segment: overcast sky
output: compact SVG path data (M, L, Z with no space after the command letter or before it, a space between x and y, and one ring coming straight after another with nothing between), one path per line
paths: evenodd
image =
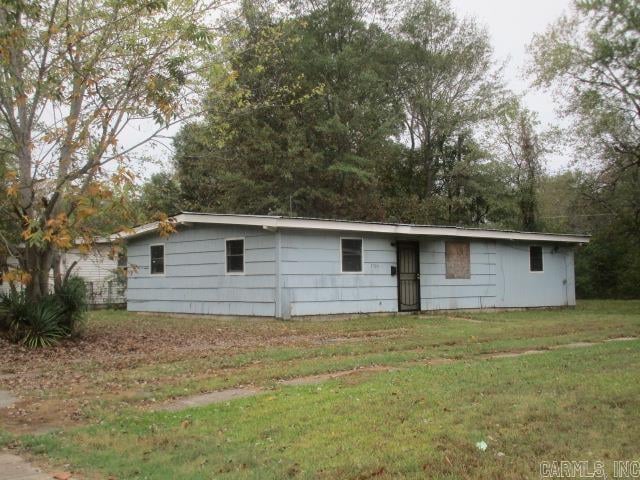
M476 18L480 24L487 27L491 37L497 61L508 60L505 69L505 78L509 87L517 93L524 94L525 103L528 108L539 113L542 123L558 123L554 108L554 104L548 93L534 90L530 86L530 80L524 78L523 70L528 58L526 49L534 34L542 32L565 11L569 10L571 0L451 0L451 4L460 17L471 16ZM166 147L145 148L149 156L157 159L167 167L170 154ZM566 154L561 154L549 159L548 167L556 172L568 165L569 159ZM150 173L161 169L160 165L152 166L147 165L144 172L139 172L144 177ZM127 132L127 136L138 138L142 131ZM173 134L178 128L172 128L169 135ZM170 145L170 141L164 140L165 145Z
M528 60L527 47L535 33L544 32L549 24L560 17L562 13L570 9L571 0L451 0L451 4L460 16L472 16L488 28L494 48L496 58L500 61L508 59L505 69L505 76L509 87L517 93L525 95L524 100L527 107L532 110L538 112L541 121L545 123L559 123L555 110L554 103L548 92L536 91L530 87L530 80L524 78L523 70ZM567 166L569 160L566 153L549 159L548 167L555 171Z

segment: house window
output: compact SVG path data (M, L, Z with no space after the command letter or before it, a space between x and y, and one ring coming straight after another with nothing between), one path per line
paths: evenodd
M127 255L123 252L119 252L117 258L117 267L119 268L126 269L127 267Z
M470 245L468 241L445 241L445 248L446 278L449 279L470 279Z
M543 272L543 254L541 246L529 246L530 262L530 272Z
M244 239L228 239L226 242L226 273L244 273Z
M341 264L342 272L362 272L362 238L341 238Z
M150 272L152 275L159 274L164 274L164 245L151 245L150 248Z

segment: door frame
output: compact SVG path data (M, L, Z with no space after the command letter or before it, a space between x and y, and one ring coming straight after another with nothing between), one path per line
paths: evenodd
M420 242L415 240L395 240L396 246L397 293L397 306L398 312L421 312L421 290L420 259ZM401 309L401 294L400 277L401 273L400 266L400 249L401 245L411 245L415 248L416 256L417 293L417 309L405 310Z

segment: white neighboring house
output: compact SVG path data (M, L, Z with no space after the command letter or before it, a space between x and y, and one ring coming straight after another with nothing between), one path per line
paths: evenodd
M111 244L110 239L100 238L95 241L89 253L82 253L79 248L74 248L61 254L61 265L62 275L66 273L67 269L74 265L71 274L83 278L87 286L87 299L89 304L94 307L125 305L126 301L126 285L118 280L118 268L126 267L126 258L110 258ZM6 263L11 267L15 267L18 263L16 258L10 257ZM0 289L4 293L9 290L8 282L2 282ZM51 288L53 288L53 274L50 279Z
M107 239L98 239L88 254L83 254L79 249L75 248L61 254L62 274L76 262L71 274L83 278L87 285L87 294L89 304L94 306L125 305L126 301L126 285L118 280L117 269L126 267L126 257L118 258L110 258L111 242Z

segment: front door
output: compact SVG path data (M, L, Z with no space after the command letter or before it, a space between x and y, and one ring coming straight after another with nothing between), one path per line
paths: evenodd
M420 310L420 284L419 261L419 242L397 242L398 285L399 311L416 311Z

